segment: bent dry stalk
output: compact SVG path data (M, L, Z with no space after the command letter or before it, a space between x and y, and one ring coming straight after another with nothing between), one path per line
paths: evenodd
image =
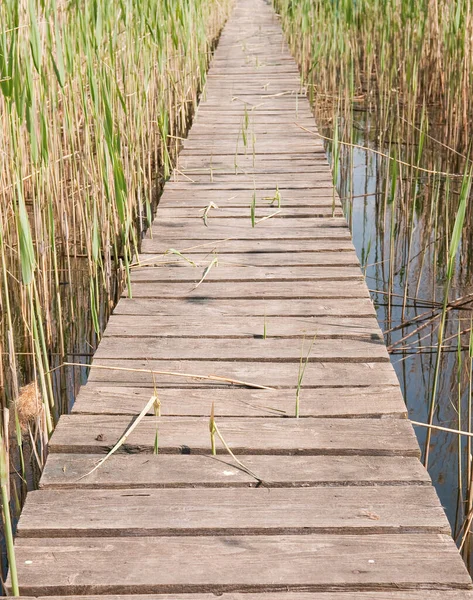
M301 355L299 365L298 377L296 390L295 411L295 418L299 418L300 414L300 395L304 376L307 365L309 361L310 354L313 346L315 342L316 336L314 336L312 340L305 358L304 357L304 344L305 338L303 338L301 350Z
M249 475L258 481L258 483L267 483L250 469L241 461L237 458L225 440L217 425L215 418L215 407L213 402L212 404L209 422L209 426L211 442L211 453L213 457L217 455L215 435L217 436L223 445L225 449L242 470Z

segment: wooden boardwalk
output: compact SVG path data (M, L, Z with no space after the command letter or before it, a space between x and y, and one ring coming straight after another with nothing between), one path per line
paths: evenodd
M213 60L205 95L171 181L167 183L151 234L144 242L141 266L133 270L133 298L121 298L94 359L94 366L131 368L136 371L93 369L70 415L62 417L50 443L50 453L39 491L30 493L20 520L16 544L21 594L41 596L128 595L128 600L144 600L145 593L164 600L228 600L459 600L472 599L471 581L451 538L448 524L428 475L419 462L419 450L338 200L334 196L331 173L316 131L308 102L301 90L298 71L283 41L280 24L263 0L239 0ZM154 376L161 403L161 417L150 414L139 423L123 448L91 475L84 476L123 434L153 395L154 381L147 369L235 379L273 389L256 389L219 380L162 374ZM217 439L218 457L210 456L209 416L214 402L216 423L229 447L260 481L239 467ZM311 352L300 390L300 418L294 418L301 358ZM152 454L158 420L159 456Z

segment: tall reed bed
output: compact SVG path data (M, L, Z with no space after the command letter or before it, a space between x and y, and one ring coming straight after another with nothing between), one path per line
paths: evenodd
M289 41L299 60L303 75L312 85L313 96L331 98L341 89L348 92L354 101L375 105L381 121L388 130L392 127L393 110L412 124L419 118L421 106L436 107L440 137L443 143L455 148L469 142L473 109L473 58L472 47L473 21L472 6L470 0L357 0L274 0ZM342 103L347 99L344 93L340 99Z
M204 82L211 50L229 11L231 0L87 0L3 0L0 4L0 274L1 350L0 389L2 444L7 455L14 444L14 469L20 472L20 484L26 482L29 457L41 468L46 442L60 414L68 409L67 393L78 374L54 368L71 358L87 361L117 293L117 278L127 280L131 259L138 249L142 230L149 224L161 182L169 176L181 136L185 133ZM23 491L15 478L11 495L19 507Z
M424 453L424 462L429 468L448 513L454 535L470 568L472 564L473 482L472 431L473 350L472 317L473 300L471 202L472 171L470 137L473 112L473 40L472 4L467 0L356 0L274 0L290 45L300 65L313 105L320 133L324 137L339 190L392 357L412 418L422 424L417 431ZM436 427L453 428L453 434Z

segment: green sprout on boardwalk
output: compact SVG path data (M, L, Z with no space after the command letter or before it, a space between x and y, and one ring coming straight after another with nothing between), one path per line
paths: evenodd
M203 213L202 218L205 226L208 227L208 216L209 212L212 208L215 209L219 209L218 205L213 202L211 202L203 209L200 210L204 212Z
M250 205L250 212L251 224L253 228L255 227L256 203L256 192L253 192L252 199Z
M316 337L314 336L310 345L307 353L304 358L304 345L305 337L303 340L301 350L301 355L299 365L298 377L296 390L295 413L295 418L299 418L300 414L300 396L305 372Z

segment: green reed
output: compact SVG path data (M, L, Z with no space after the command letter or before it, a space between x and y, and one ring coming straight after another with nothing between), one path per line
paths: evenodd
M418 388L413 385L413 409L419 412L428 427L418 433L424 445L424 460L428 464L432 438L440 434L436 422L451 412L452 430L471 432L472 398L471 326L459 327L466 312L468 324L472 305L468 292L473 234L470 225L472 219L470 142L473 111L473 55L469 41L473 33L471 2L439 0L359 0L273 0L292 50L299 63L321 134L326 140L336 185L345 202L348 221L363 228L361 260L380 313L390 352L396 354L397 372L409 395L409 383L413 378L410 360L417 360L425 403L419 407ZM466 561L471 559L470 527L473 522L473 496L471 438L454 439L457 480L457 517L449 515ZM354 152L365 160L365 189L354 191L355 174ZM367 185L375 180L375 190Z
M178 150L179 139L187 129L203 85L212 47L230 10L231 0L141 0L93 0L86 2L59 0L5 0L0 3L0 304L3 317L0 328L2 354L0 404L15 413L22 401L21 386L35 380L42 409L23 426L38 443L29 452L42 466L45 445L61 412L68 409L61 397L62 373L51 369L66 360L76 337L78 324L84 320L97 341L117 294L117 278L129 284L130 265L139 248L141 233L150 223L162 182L169 176ZM82 293L91 315L82 315L77 299Z

